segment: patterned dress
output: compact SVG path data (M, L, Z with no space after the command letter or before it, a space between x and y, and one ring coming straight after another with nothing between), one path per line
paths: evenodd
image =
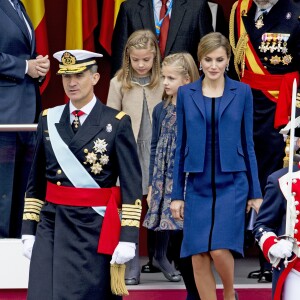
M173 174L174 160L176 145L176 106L172 104L169 104L166 109L167 111L166 115L162 123L160 136L157 145L154 165L152 185L152 193L150 207L145 217L143 225L149 229L158 231L165 230L181 230L183 226L183 222L174 220L170 211L171 195L173 182L172 178Z

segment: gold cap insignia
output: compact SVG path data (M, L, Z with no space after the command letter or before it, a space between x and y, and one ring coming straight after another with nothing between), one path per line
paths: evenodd
M66 66L71 65L77 64L76 63L76 57L69 52L64 52L61 59L62 64Z

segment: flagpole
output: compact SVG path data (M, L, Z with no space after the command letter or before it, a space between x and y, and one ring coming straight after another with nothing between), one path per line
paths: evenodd
M294 202L294 198L292 190L292 186L293 164L294 154L295 132L295 114L296 108L297 86L297 82L295 78L293 82L292 95L291 111L290 130L290 141L289 154L288 177L288 187L289 195L286 200L286 220L285 235L288 239L294 237L294 232L292 227L291 229L291 206ZM286 267L288 263L288 262L287 258L286 258L284 263Z

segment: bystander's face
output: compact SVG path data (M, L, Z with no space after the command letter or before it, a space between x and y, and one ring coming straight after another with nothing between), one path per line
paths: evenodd
M130 60L134 73L135 76L140 77L151 75L151 70L153 66L154 58L154 54L151 50L150 48L146 49L138 49L132 48L130 51Z
M165 91L168 96L172 96L172 102L176 101L178 88L181 86L186 84L190 82L190 80L184 76L179 73L176 68L171 65L167 66L162 67L162 75L163 83Z
M98 81L100 77L99 73L92 74L89 70L76 74L62 74L62 78L64 90L66 94L70 99L74 106L79 109L85 105L90 102L93 97L94 93L94 86Z
M214 81L218 80L222 77L224 76L225 71L226 67L229 63L229 59L225 50L223 47L220 47L215 50L209 53L202 58L201 61L202 68L205 75L205 78Z

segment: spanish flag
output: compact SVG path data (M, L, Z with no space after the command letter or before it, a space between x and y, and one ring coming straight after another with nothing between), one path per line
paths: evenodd
M120 7L121 3L126 0L103 0L101 23L99 41L102 46L109 55L111 55L111 44L113 31L117 17Z
M37 0L33 1L29 0L21 0L26 9L26 11L30 18L32 22L35 31L36 41L36 49L37 53L44 56L48 54L49 56L48 44L46 24L44 0ZM49 71L40 89L41 94L43 93L48 84L50 77L50 71Z
M94 40L94 30L98 23L98 17L97 0L68 0L67 10L66 45L66 49L82 49L90 51L95 51Z

